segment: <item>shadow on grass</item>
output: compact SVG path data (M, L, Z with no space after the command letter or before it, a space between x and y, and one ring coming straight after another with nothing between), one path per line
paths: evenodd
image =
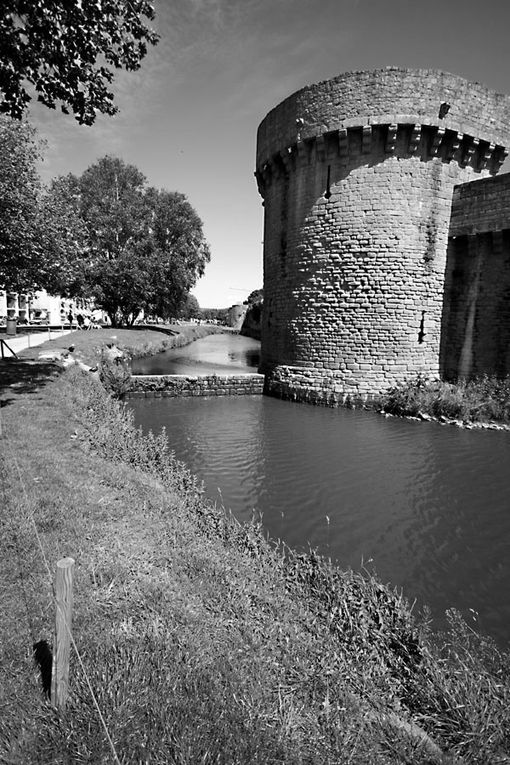
M47 362L38 362L28 359L0 359L0 406L5 406L15 401L17 395L36 392L59 374L61 370L56 364Z

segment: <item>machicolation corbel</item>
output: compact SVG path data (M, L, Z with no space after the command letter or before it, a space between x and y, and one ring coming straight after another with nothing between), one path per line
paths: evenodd
M449 138L449 144L447 148L446 157L446 161L450 161L453 160L461 144L463 137L463 132L449 131L448 130L447 134Z
M433 157L437 156L439 151L440 146L444 138L445 134L445 128L439 127L435 129L430 150L430 156Z
M362 153L365 155L370 153L372 145L372 125L367 125L362 127Z
M414 154L417 150L420 143L422 126L419 124L415 124L412 128L411 134L409 142L409 148L408 146L409 153Z
M385 144L385 149L386 153L393 153L395 149L397 137L398 128L398 124L388 124L386 143Z

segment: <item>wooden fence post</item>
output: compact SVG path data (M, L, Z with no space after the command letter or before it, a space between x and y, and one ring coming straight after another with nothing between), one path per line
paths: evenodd
M0 338L0 343L2 359L4 359L4 348L5 348L16 358L18 358L16 353L11 349L7 342Z
M75 561L70 556L57 561L56 580L55 579L56 604L55 635L54 640L51 691L51 700L54 706L64 711L67 699L69 675L70 641L73 600L73 572Z

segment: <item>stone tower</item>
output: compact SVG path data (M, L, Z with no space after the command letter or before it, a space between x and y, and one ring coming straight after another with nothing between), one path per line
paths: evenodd
M262 371L266 372L268 392L291 398L332 403L351 397L367 397L417 374L438 375L448 230L454 185L497 173L507 154L505 147L510 142L510 98L451 74L439 71L389 68L377 71L351 72L298 91L268 113L258 129L256 175L265 210L264 239L264 306L262 332Z

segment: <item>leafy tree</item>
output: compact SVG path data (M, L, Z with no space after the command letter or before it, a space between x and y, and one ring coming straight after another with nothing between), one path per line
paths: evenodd
M38 269L43 256L38 219L38 203L41 187L35 164L40 155L39 146L35 137L35 131L25 123L19 123L3 116L0 120L0 285L6 288L16 290L22 286L33 287L37 285L38 277Z
M106 156L90 167L77 179L68 176L68 183L77 183L79 190L79 213L87 227L91 257L111 260L119 257L132 244L146 238L149 232L151 213L144 193L146 182L144 175L134 166L125 164L121 159Z
M54 180L48 189L42 195L39 202L39 216L41 223L41 235L45 256L39 271L39 281L49 293L70 296L81 293L85 278L84 267L84 258L87 246L87 232L86 227L79 213L79 189L75 178L70 177Z
M250 323L259 324L261 320L263 301L263 288L252 291L244 302L248 307L247 313L245 319L245 323Z
M204 238L200 219L183 194L157 190L146 185L146 179L139 170L117 158L107 156L88 168L79 179L71 175L58 180L52 188L55 194L72 200L86 232L81 244L80 263L72 262L76 276L75 287L77 294L93 295L97 304L107 312L113 325L132 323L141 310L166 318L180 314L190 290L203 272L210 255Z
M148 195L153 213L153 242L155 249L153 261L154 276L152 293L147 295L146 309L165 319L182 314L190 289L195 285L197 278L203 275L206 263L210 260L209 248L204 238L201 220L184 195L178 192L158 191L150 189Z
M107 312L113 326L132 325L145 304L146 294L151 288L150 260L143 253L144 243L136 243L116 258L90 263L86 276L87 293L93 295L96 303Z
M150 212L145 199L145 178L138 169L116 158L105 157L86 170L80 178L70 175L55 182L53 188L57 195L74 190L75 208L84 228L81 264L75 264L75 287L78 294L93 294L97 302L108 314L114 326L119 322L128 323L134 321L145 300L145 294L150 281L148 258L150 239Z
M43 189L36 167L36 162L40 157L40 146L34 129L24 123L0 114L0 287L15 291L29 291L44 288L55 294L68 294L75 291L79 268L80 243L84 241L84 227L73 204L72 188L59 187L57 194L52 187L48 192Z
M261 288L252 291L244 302L244 304L252 305L261 304L263 301L263 289Z
M188 294L185 299L183 308L180 315L185 319L200 318L201 316L201 312L198 300L194 295Z
M201 308L201 317L206 321L210 320L214 320L222 323L226 323L228 316L228 309L210 308Z
M147 26L143 19L154 20L154 4L148 0L37 0L2 0L0 15L0 91L3 95L0 111L20 119L31 99L27 86L37 92L37 99L50 108L54 108L59 102L63 112L72 111L80 124L93 125L97 111L111 115L117 111L108 88L114 78L114 69L137 70L147 51L147 46L157 44L158 35Z

